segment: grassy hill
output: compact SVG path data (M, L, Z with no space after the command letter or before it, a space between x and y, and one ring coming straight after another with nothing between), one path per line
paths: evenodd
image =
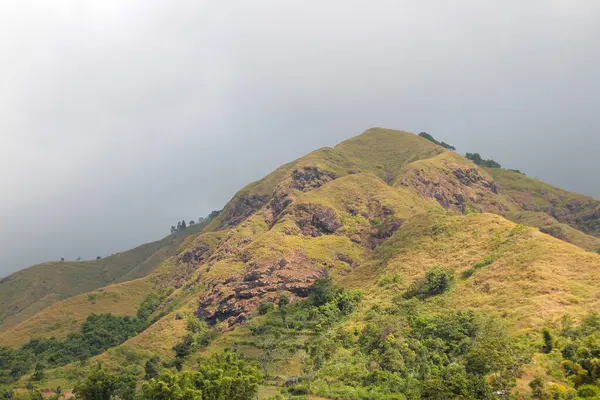
M598 245L599 202L591 198L567 192L510 171L481 168L461 156L413 134L385 129L372 129L333 148L320 149L282 167L237 193L220 215L200 230L159 247L149 256L152 267L131 268L110 282L143 276L51 304L60 290L41 292L21 311L32 315L18 322L18 314L5 320L13 326L0 337L0 344L16 348L31 338L62 337L77 330L91 312L133 316L149 292L164 293L141 330L93 358L110 370L142 379L144 366L158 355L163 369L197 369L197 361L231 348L259 361L266 378L260 393L275 394L285 378L303 375L311 392L325 398L494 398L499 393L530 399L530 383L537 375L546 394L569 399L582 384L560 366L571 345L595 349L595 339L581 339L586 335L600 335L600 323L588 316L600 307L600 255L594 252ZM76 361L67 365L55 363L38 384L44 387L67 386L84 377L94 363ZM32 365L16 384L24 386L33 375ZM75 271L63 275L81 279ZM336 286L318 286L330 281ZM292 304L280 303L282 296ZM588 363L570 358L568 362Z
M97 260L75 262L71 261L56 261L39 264L19 271L0 279L0 332L14 326L54 303L63 299L100 288L116 282L122 282L139 278L145 276L169 257L175 254L177 249L188 236L197 233L203 229L204 224L199 224L170 235L160 240L139 246L131 250L119 253Z
M79 295L54 303L41 311L12 328L0 334L0 341L3 345L13 347L22 345L32 339L53 337L64 338L67 334L78 331L81 325L88 315L95 313L99 314L106 313L117 315L127 315L134 316L146 295L152 291L154 285L150 279L143 278L136 280L107 286L94 291Z
M509 197L525 211L542 212L551 216L559 222L570 226L592 236L600 237L600 201L588 196L582 195L551 186L539 180L531 178L513 171L501 169L489 169L488 172L492 175L500 190Z

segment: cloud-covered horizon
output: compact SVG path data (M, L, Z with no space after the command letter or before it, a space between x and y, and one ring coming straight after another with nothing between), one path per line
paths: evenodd
M317 148L334 145L375 125L414 132L426 131L458 148L459 153L475 152L558 186L600 198L596 159L600 146L599 91L600 3L592 0L489 1L335 1L321 2L260 0L252 2L93 0L10 0L0 3L0 220L0 276L45 260L85 258L108 255L162 237L176 220L197 218L223 206L237 190L283 164Z

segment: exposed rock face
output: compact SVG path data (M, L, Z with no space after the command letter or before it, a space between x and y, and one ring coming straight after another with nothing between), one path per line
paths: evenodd
M548 204L541 206L530 198L531 194L523 193L518 199L522 208L528 211L541 211L553 217L560 222L574 227L588 234L600 237L600 203L592 199L581 198L567 199L563 198L552 193L544 193L545 200Z
M206 243L202 243L197 244L193 249L183 254L180 261L186 263L191 263L189 262L197 263L201 263L205 261L210 255L210 247Z
M330 172L322 170L316 167L304 167L300 169L295 169L292 173L292 182L291 187L302 191L308 191L316 189L337 178L336 175Z
M445 208L465 212L468 206L477 206L479 211L495 212L501 214L505 213L510 210L503 202L498 199L498 189L495 183L481 174L478 168L468 165L461 165L453 163L445 163L446 168L439 168L433 172L422 169L414 169L398 182L403 186L415 188L424 198L434 199Z
M240 280L218 284L211 288L201 297L197 313L198 317L207 321L211 326L219 322L224 322L226 327L244 322L262 301L273 301L282 292L288 292L290 298L307 296L309 287L319 278L326 275L326 271L322 269L316 269L309 260L303 257L291 257L268 263L249 266L244 275Z
M221 222L219 227L222 228L229 226L234 226L238 224L265 205L268 200L269 196L265 195L260 196L254 195L249 196L249 195L244 194L239 196L239 197L235 203L223 210Z
M300 204L295 207L294 213L297 226L301 229L302 233L306 235L315 237L320 236L323 234L329 234L333 233L342 226L342 225L335 211L322 205L312 204Z
M270 217L268 217L268 223L273 224L277 221L278 217L287 207L295 202L296 198L289 189L286 190L276 191L273 196L267 207L270 212Z

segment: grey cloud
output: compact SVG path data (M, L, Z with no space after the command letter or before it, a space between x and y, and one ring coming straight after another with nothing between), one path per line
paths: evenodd
M597 113L600 96L597 50L600 46L600 4L595 1L415 1L234 1L230 2L89 0L27 1L10 0L0 3L0 220L0 275L46 259L86 257L109 254L161 236L175 220L196 218L222 206L238 189L284 163L318 147L331 146L374 125L430 133L458 147L459 152L474 151L557 185L599 197L600 188L595 161L600 144Z

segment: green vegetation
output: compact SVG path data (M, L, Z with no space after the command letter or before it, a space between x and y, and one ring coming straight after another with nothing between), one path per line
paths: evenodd
M208 345L213 340L217 333L214 329L210 329L206 323L206 322L200 320L193 315L188 315L186 319L187 323L187 329L189 333L185 336L184 340L173 347L177 358L183 358L200 348Z
M462 277L464 278L468 278L470 277L478 270L492 264L496 259L496 255L492 255L488 256L482 260L476 263L470 268L462 273Z
M449 290L454 278L454 274L452 270L440 268L434 268L426 273L425 277L416 281L410 286L405 294L405 298L412 298L414 297L422 300L432 296L441 294Z
M116 316L109 314L93 314L88 316L80 332L70 334L63 340L58 340L54 338L32 340L16 350L5 348L0 348L0 384L6 384L12 383L31 370L34 365L33 381L41 381L44 377L44 367L62 366L77 361L84 362L88 359L122 343L145 329L153 321L149 318L157 309L164 297L151 293L146 298L139 308L137 317L121 316Z
M472 161L477 165L488 168L501 168L501 165L497 162L491 159L483 159L479 153L466 153L465 157L470 160Z
M420 134L419 132L419 136L424 138L428 140L449 150L455 151L456 149L455 147L444 142L439 142L431 135L425 132L421 132Z

